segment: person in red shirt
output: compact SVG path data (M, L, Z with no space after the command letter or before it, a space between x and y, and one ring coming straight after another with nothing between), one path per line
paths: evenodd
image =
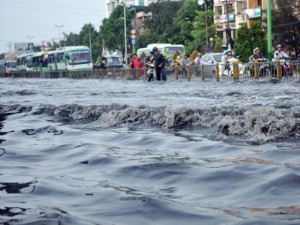
M143 74L143 70L140 69L143 67L139 58L138 59L136 54L133 54L130 62L130 67L131 69L135 69L136 70L132 72L134 72L133 75L136 75L141 76Z
M133 54L132 56L131 63L132 67L130 68L139 69L137 68L142 68L142 66L141 62L139 58L138 59L136 54Z

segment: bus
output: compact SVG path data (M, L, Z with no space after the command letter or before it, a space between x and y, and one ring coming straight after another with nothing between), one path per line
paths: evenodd
M36 72L47 71L48 71L48 59L47 61L48 53L46 52L36 52L38 53L34 53L31 57L32 61L32 71Z
M173 58L174 55L176 51L181 55L186 54L184 45L178 44L179 45L175 45L168 43L152 43L154 44L150 44L145 48L141 48L137 50L137 56L140 57L140 55L144 52L147 56L149 53L152 48L157 47L160 52L167 58Z
M17 61L15 60L7 60L5 63L5 72L8 73L12 73L17 72Z
M32 71L32 65L33 67L32 59L32 55L35 53L24 53L26 54L21 54L21 55L17 57L17 71L20 72L27 72Z
M81 71L92 70L93 68L92 60L91 56L91 52L89 48L85 46L68 46L70 47L66 47L60 48L54 51L49 51L48 54L44 55L45 60L45 64L47 65L49 71Z

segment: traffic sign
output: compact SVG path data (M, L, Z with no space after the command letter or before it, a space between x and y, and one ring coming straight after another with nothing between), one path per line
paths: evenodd
M132 39L131 42L132 45L135 45L136 44L136 40L134 39Z
M131 39L135 39L136 37L133 33L131 36Z
M134 29L132 29L131 32L131 34L135 35L136 34L136 30Z

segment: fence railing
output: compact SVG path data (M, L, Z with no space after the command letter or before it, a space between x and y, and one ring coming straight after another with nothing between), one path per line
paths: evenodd
M241 80L262 79L279 78L277 79L291 80L300 79L300 61L291 61L261 62L256 61L252 63L244 63L234 62L230 64L217 64L207 65L203 64L199 65L193 65L174 67L166 67L165 70L168 78L181 79L186 79L189 81L192 79L211 80L218 81L232 81ZM143 79L147 80L147 74L148 68L132 69L115 68L111 69L105 69L86 71L70 71L48 72L20 72L8 73L0 72L0 77L25 78L61 78L84 79L114 79L118 78L127 79ZM154 79L156 79L156 75L154 73Z

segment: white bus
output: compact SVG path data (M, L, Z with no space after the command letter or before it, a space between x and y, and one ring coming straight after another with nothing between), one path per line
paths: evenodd
M60 48L54 51L49 51L46 57L47 58L47 62L48 70L51 71L81 71L92 70L93 66L91 57L91 53L89 48L85 46L68 46L70 47L66 47Z
M5 72L8 73L12 73L17 72L17 61L15 60L7 60L5 63Z
M141 48L137 50L137 57L141 57L140 56L143 52L147 55L149 54L150 50L151 50L155 47L157 47L160 52L167 58L173 58L174 55L176 51L181 55L185 54L185 49L184 45L181 44L175 45L168 43L152 43L154 44L150 44L145 48Z
M32 57L34 53L26 53L24 54L23 54L17 57L17 71L20 72L27 72L32 71L33 61L32 62Z

